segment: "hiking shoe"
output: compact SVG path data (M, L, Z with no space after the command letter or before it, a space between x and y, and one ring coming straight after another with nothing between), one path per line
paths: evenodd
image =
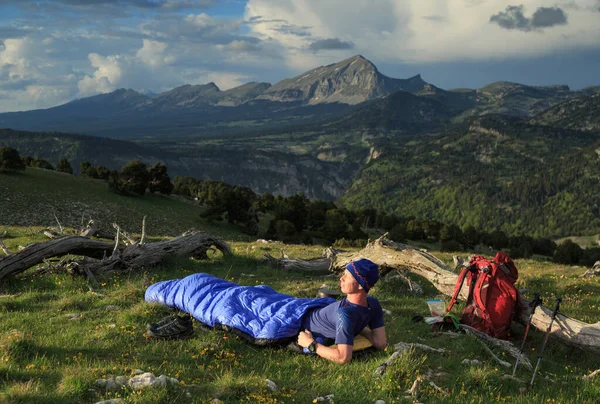
M177 319L175 319L169 323L165 323L158 329L150 327L144 335L148 338L159 339L174 339L185 338L193 335L194 332L191 317L187 316L187 320L178 316Z
M167 340L178 339L182 339L190 337L194 335L193 326L190 325L190 327L186 328L182 331L178 332L172 332L173 330L166 329L161 331L160 333L151 330L147 330L144 336L149 339L160 339Z
M174 315L167 316L161 320L159 322L147 325L147 329L152 331L160 333L164 329L176 329L178 328L183 329L188 327L192 325L192 320L190 315L186 313L183 317L176 314Z

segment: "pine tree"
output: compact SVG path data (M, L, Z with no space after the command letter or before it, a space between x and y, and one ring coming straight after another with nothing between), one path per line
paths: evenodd
M25 169L25 164L22 160L17 150L13 148L9 147L2 147L0 150L0 172L8 172Z
M155 163L148 171L149 177L148 188L151 193L156 192L167 195L171 194L173 190L173 185L167 172L167 166L161 163Z
M73 174L73 169L69 161L64 157L59 160L59 161L56 168L56 171L71 174Z

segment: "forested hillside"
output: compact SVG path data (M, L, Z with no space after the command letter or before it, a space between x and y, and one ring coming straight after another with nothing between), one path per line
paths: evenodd
M395 147L393 143L388 143L382 156L366 167L340 200L345 206L354 209L371 207L404 216L414 216L421 219L427 218L490 230L498 228L509 234L529 234L539 236L552 236L583 233L592 234L600 232L600 200L597 193L600 188L600 135L528 125L520 121L498 116L488 116L474 121L468 129L436 138L415 139L405 146Z

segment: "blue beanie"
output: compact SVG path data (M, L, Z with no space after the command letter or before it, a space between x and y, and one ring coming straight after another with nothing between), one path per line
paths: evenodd
M349 263L346 268L353 276L368 294L369 289L375 285L379 278L379 274L378 265L367 259L360 259Z

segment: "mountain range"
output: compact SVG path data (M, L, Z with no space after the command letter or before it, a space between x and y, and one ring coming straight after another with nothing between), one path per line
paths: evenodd
M184 85L159 94L143 94L130 89L119 89L112 92L75 100L53 108L0 114L0 127L26 130L80 133L126 139L162 137L201 136L236 133L250 129L279 129L292 125L301 125L342 116L375 100L379 100L398 92L412 94L413 108L430 100L438 102L444 110L443 119L452 118L456 122L491 113L530 117L556 104L600 91L600 86L572 92L567 86L536 87L506 82L496 82L477 89L444 90L424 81L419 75L406 79L391 78L381 73L373 63L358 55L334 64L319 67L293 78L283 80L275 84L251 82L225 91L220 90L215 83L200 85ZM396 99L410 96L397 94Z
M145 94L125 89L77 100L45 110L0 114L0 126L21 130L0 130L0 144L16 147L22 155L36 156L56 163L60 157L67 157L77 170L79 163L85 160L117 169L131 159L167 164L170 174L217 180L249 187L256 192L289 195L301 192L311 198L335 201L352 209L376 208L389 213L487 229L501 229L510 234L552 236L600 232L600 202L596 195L600 185L600 86L574 91L565 86L532 86L500 81L477 89L445 90L426 82L418 75L408 79L393 79L381 74L373 64L360 55L277 83L250 83L223 92L213 83L197 86L185 85L160 94ZM87 136L56 132L87 133Z

